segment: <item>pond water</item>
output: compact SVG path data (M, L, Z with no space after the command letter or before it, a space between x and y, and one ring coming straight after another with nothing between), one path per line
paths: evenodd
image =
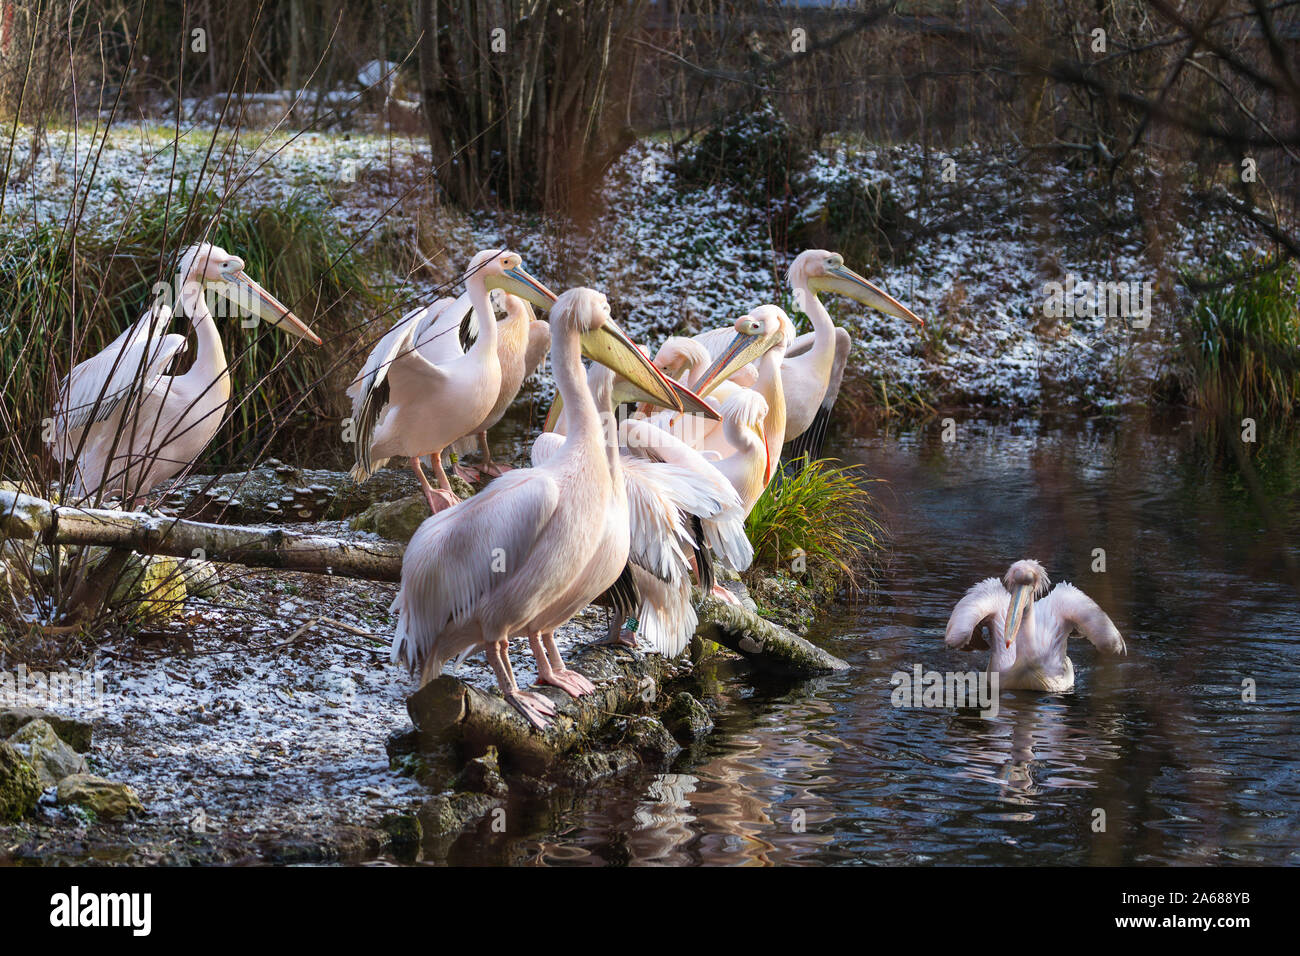
M1177 415L1166 418L956 419L954 442L943 441L943 421L843 440L836 454L882 478L879 505L894 534L893 553L874 600L836 613L809 636L853 665L851 672L793 684L765 682L727 666L704 676L722 705L718 731L665 773L642 774L511 810L505 834L466 833L449 850L452 863L623 864L1059 864L1300 862L1300 764L1296 734L1300 705L1300 598L1290 546L1300 528L1300 435L1291 430L1262 434L1251 450L1258 465L1257 499L1228 442L1215 441L1212 427ZM996 717L949 709L901 709L891 705L891 675L918 665L938 671L983 670L988 652L949 651L941 641L947 614L968 586L1022 556L1043 560L1054 581L1070 580L1100 601L1129 642L1128 658L1104 660L1082 638L1070 641L1078 680L1072 693L1003 692ZM1105 572L1094 572L1095 548L1105 551ZM1243 701L1245 681L1254 681L1255 701Z

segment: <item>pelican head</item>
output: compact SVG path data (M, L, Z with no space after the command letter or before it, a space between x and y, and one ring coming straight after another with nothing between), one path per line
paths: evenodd
M704 345L692 338L680 336L670 336L662 343L653 360L653 364L671 378L679 379L686 370L694 371L708 365L712 358Z
M552 308L551 323L553 330L558 331L567 326L577 331L584 357L604 366L623 378L655 404L678 411L684 410L677 391L666 377L614 322L606 295L595 290L582 287L568 290L557 298Z
M285 306L246 273L244 260L215 245L208 243L198 243L187 248L182 255L177 269L183 283L196 283L205 288L210 288L248 313L255 315L281 330L320 345L322 340Z
M616 405L626 402L635 402L657 406L690 414L699 414L716 421L720 417L718 411L698 394L664 374L663 367L656 362L646 361L658 379L655 390L646 388L644 379L625 374L620 366L600 358L601 351L613 343L609 338L603 341L584 334L582 338L583 356L618 373L610 383L612 403ZM603 311L604 321L610 323L619 341L634 350L639 357L645 358L644 352L615 325L609 317L609 305L604 295L589 289L575 289L568 292L589 292L599 297L599 303L587 307ZM553 431L558 425L563 408L563 398L557 394L543 425L544 431ZM671 401L665 401L661 394L664 387L672 395ZM641 370L639 362L631 367ZM644 376L643 370L638 373Z
M700 395L708 395L710 391L737 371L772 349L777 347L783 353L794 339L794 327L784 310L771 304L760 306L736 320L734 326L736 335L710 367L703 372L695 385Z
M523 268L521 256L506 250L484 250L475 255L469 265L468 276L481 275L485 286L489 289L498 289L527 301L540 308L550 310L558 297Z
M1024 615L1035 599L1046 594L1050 586L1050 580L1044 567L1037 560L1025 559L1016 562L1009 568L1003 580L1004 585L1011 596L1011 602L1007 614L1004 637L1007 649L1011 646L1020 628Z
M806 287L814 292L828 292L844 295L886 314L924 325L922 319L881 289L846 266L841 254L822 250L807 250L795 258L788 270L788 280L792 288Z

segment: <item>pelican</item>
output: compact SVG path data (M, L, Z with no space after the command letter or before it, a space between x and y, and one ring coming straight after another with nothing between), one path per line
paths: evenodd
M1020 560L1011 565L1002 581L993 576L973 585L953 610L946 626L945 645L970 650L988 646L981 632L987 627L994 641L988 669L999 673L1000 688L1061 692L1070 690L1074 683L1074 668L1066 653L1068 637L1076 630L1100 651L1118 655L1126 654L1125 642L1109 617L1084 592L1065 582L1048 591L1051 586L1046 570L1036 560Z
M631 419L618 423L619 447L630 522L630 552L627 572L632 584L623 579L609 593L614 607L609 638L636 648L639 634L652 649L670 658L681 653L698 622L691 598L691 554L695 555L702 588L714 587L707 548L711 547L739 571L749 567L753 553L744 531L744 510L739 496L723 474L696 451L649 422ZM588 373L588 385L599 410L612 424L616 406L637 396L639 390L607 368L593 364ZM533 445L533 462L545 461L562 441L567 421L561 420L555 432L544 432ZM621 626L630 614L636 619L636 630L624 632Z
M556 296L524 270L519 256L510 251L489 250L478 253L471 261L465 287L478 324L478 337L463 355L449 333L431 337L428 347L421 349L422 332L456 307L450 304L437 315L413 321L414 312L403 319L379 342L350 388L356 432L356 461L351 474L362 482L390 458L399 455L407 456L433 514L458 503L442 464L441 452L455 441L478 430L499 399L502 373L498 352L498 327L488 299L488 289L497 288L549 309ZM419 458L429 454L439 486L435 491L424 474Z
M815 454L824 434L848 357L851 343L847 332L835 326L828 311L818 298L818 292L831 292L845 295L876 310L923 325L920 318L888 294L846 266L840 254L822 250L807 250L797 256L789 267L788 278L794 301L811 319L814 329L810 336L802 336L790 345L782 368L787 414L784 442L793 442L808 433L804 442L791 448L788 456L793 459L805 454ZM729 337L727 329L717 329L695 336L717 358ZM696 385L703 395L708 393L703 386Z
M732 383L734 374L757 362L758 368L751 387L764 401L768 412L762 430L766 456L764 488L780 461L784 437L789 434L785 388L787 363L785 356L794 336L794 328L785 312L776 305L762 305L735 321L729 343L720 348L713 364L698 375L694 384L702 396L719 395L724 403L739 389ZM728 441L725 426L717 427L710 423L683 419L673 423L673 431L693 446L725 458L741 450ZM662 413L655 419L662 422L665 417Z
M85 496L120 493L127 505L193 462L219 431L232 391L225 355L215 321L204 297L209 288L281 330L320 345L320 338L272 295L246 274L244 260L215 245L201 242L184 250L178 263L179 301L194 330L197 346L193 364L185 374L164 374L169 366L187 348L185 335L164 334L173 313L161 300L100 353L76 365L60 384L53 419L52 451L59 460L74 460L74 493Z
M549 341L549 328L546 321L537 319L530 302L507 293L503 296L505 318L498 322L498 358L501 369L501 380L496 403L472 435L460 439L451 446L458 455L470 451L476 438L482 459L478 472L497 478L510 468L493 460L487 436L488 430L498 424L518 394L524 381L535 372L545 356ZM456 472L467 481L479 476L455 463Z
M427 682L437 675L446 661L484 649L505 699L535 728L547 727L555 708L546 697L519 689L509 664L508 638L526 634L541 662L552 661L542 640L618 579L628 560L630 537L625 490L614 433L606 430L583 374L582 355L609 366L664 407L681 408L676 391L612 320L606 297L592 289L567 290L553 305L550 323L552 367L559 393L569 408L569 435L541 466L507 472L466 502L428 517L412 537L403 559L400 588L391 608L398 615L391 655ZM549 678L572 693L585 692L591 684L565 668L556 649Z

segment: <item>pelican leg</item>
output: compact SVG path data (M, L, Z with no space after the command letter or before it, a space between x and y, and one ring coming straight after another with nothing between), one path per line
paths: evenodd
M483 463L480 469L482 473L494 477L499 477L507 471L512 470L510 466L494 462L491 453L486 431L479 431L478 437Z
M594 646L619 646L634 650L637 646L637 640L635 631L625 627L625 620L615 613L611 613L609 617L607 636L591 642Z
M554 705L543 696L519 690L509 662L507 639L503 638L486 645L486 657L493 670L506 701L513 707L533 726L539 729L544 729L551 724L550 718L556 714Z
M571 696L576 698L595 691L595 685L583 676L567 668L554 641L553 632L542 635L535 633L529 635L529 642L538 667L538 682L559 687Z
M739 606L741 602L731 591L720 584L715 583L710 593L715 598L725 603Z
M439 479L440 488L435 490L430 484L422 469L419 456L412 457L411 462L415 474L433 514L457 504L459 500L451 489L441 464L440 453L433 456L435 467L435 473Z
M478 469L462 464L458 455L454 451L451 455L453 473L467 483L472 485L478 482L482 477Z

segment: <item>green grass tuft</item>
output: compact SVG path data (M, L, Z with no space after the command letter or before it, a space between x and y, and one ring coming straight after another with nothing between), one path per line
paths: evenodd
M828 566L855 585L857 571L872 565L884 546L885 532L875 513L875 501L866 486L869 482L860 466L838 466L828 459L810 461L798 475L774 480L755 505L746 521L746 530L754 549L754 566L764 568L793 568L801 551L810 574Z
M1195 301L1187 323L1189 391L1196 404L1216 413L1292 416L1300 402L1300 269L1294 261L1282 262L1264 256L1248 258L1245 262L1216 261L1200 275L1188 278L1194 286L1210 288Z

